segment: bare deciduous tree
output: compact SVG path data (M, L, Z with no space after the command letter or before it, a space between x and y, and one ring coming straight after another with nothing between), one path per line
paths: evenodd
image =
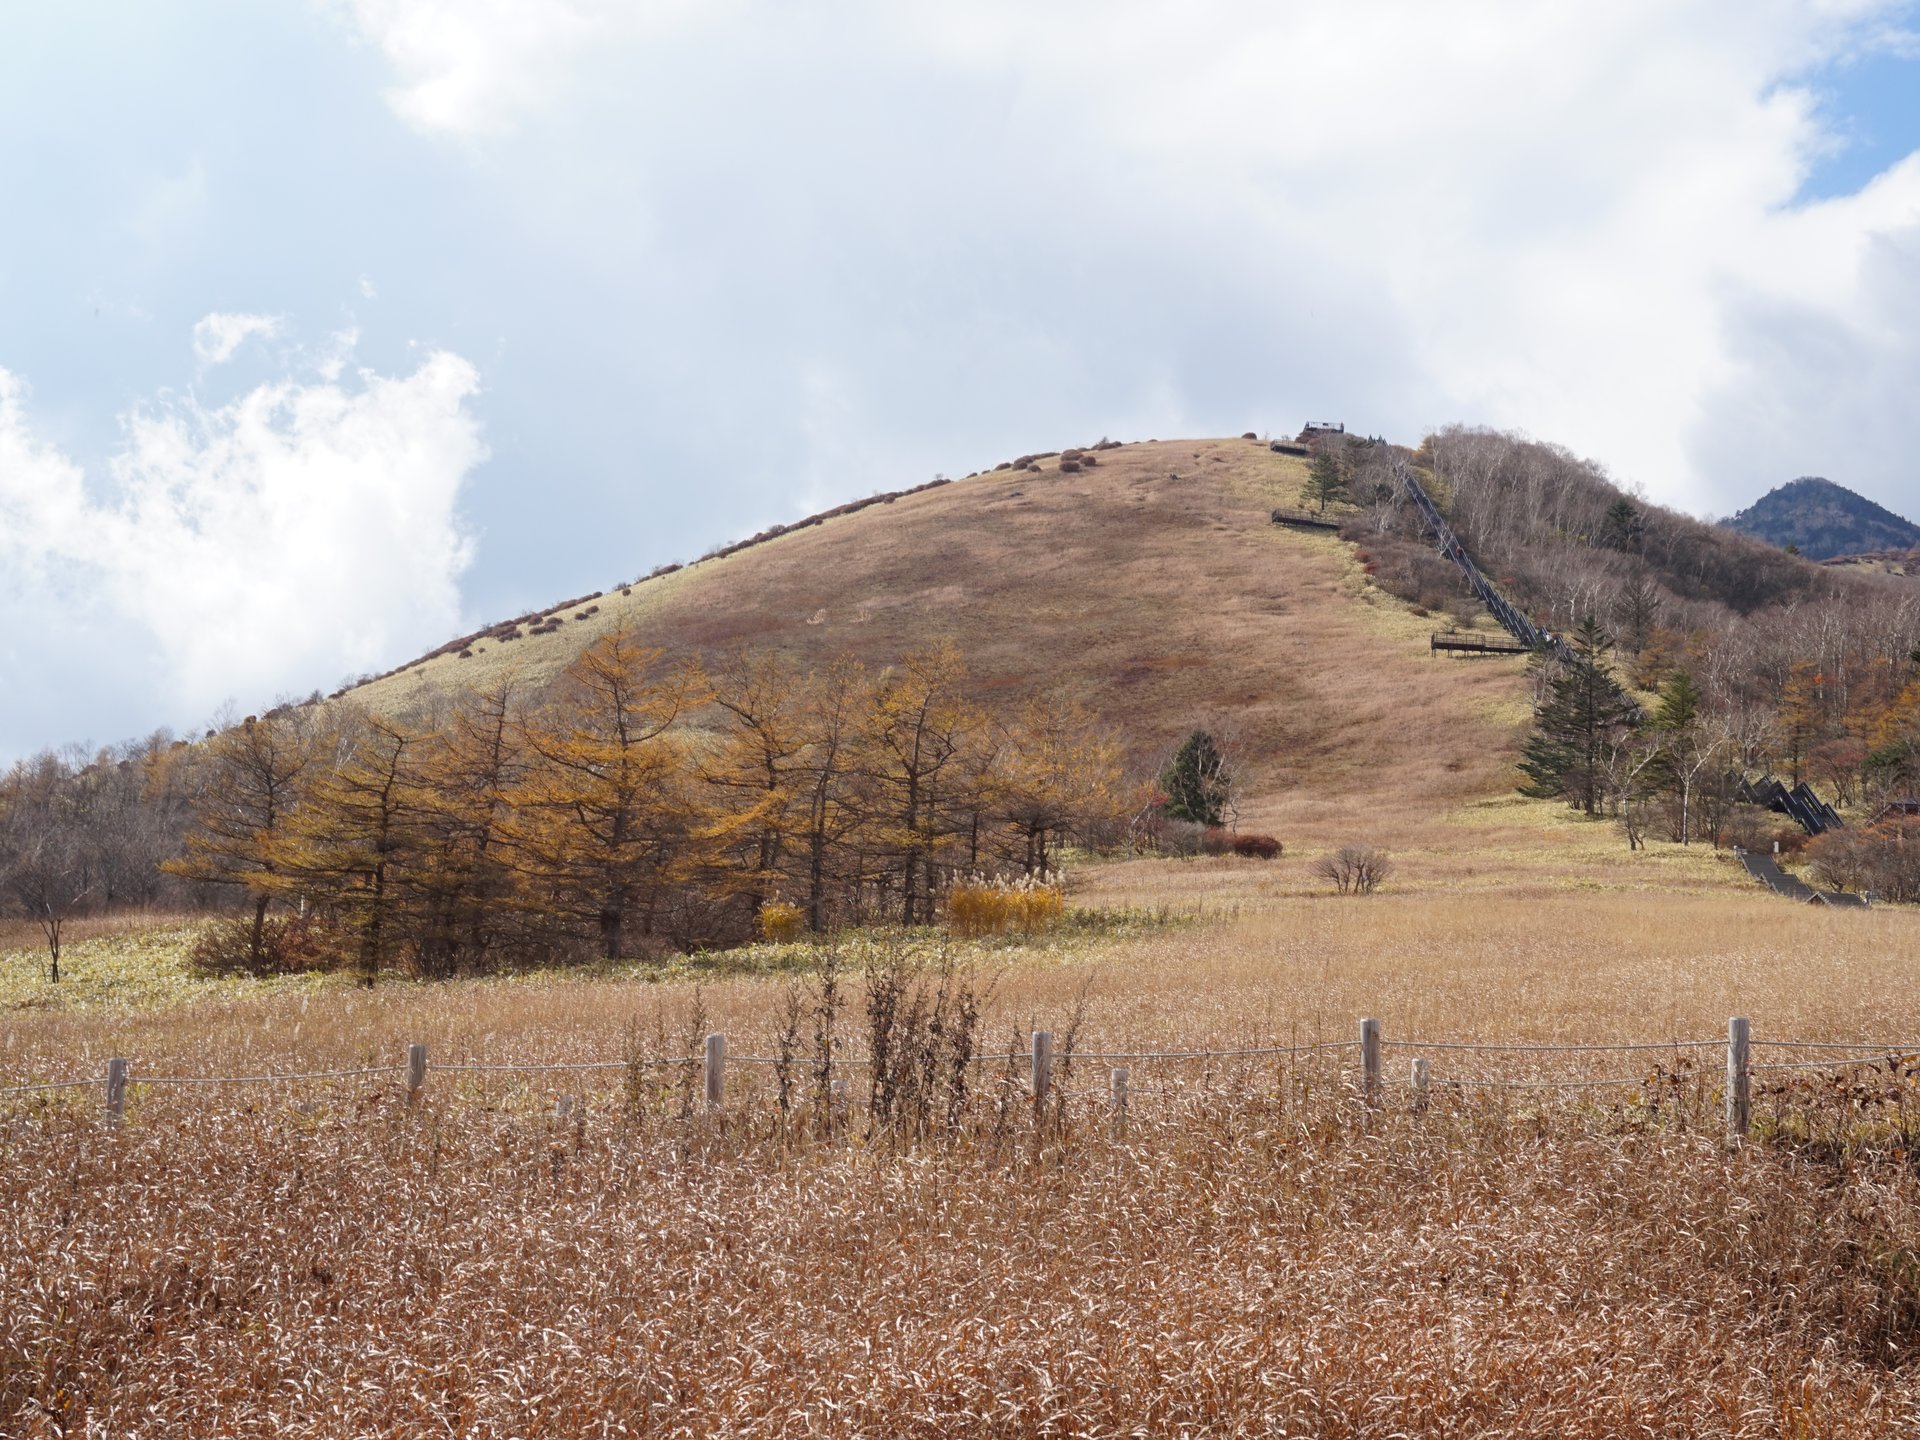
M1334 884L1339 894L1370 895L1392 872L1391 860L1384 852L1368 846L1346 846L1318 860L1314 868L1316 874Z
M8 778L6 811L0 822L0 876L8 899L39 926L49 950L49 982L58 983L65 925L85 912L96 896L100 876L73 766L50 752L18 766Z

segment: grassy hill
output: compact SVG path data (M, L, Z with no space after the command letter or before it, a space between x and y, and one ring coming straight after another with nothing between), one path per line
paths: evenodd
M1057 456L912 493L537 616L407 667L351 693L373 709L418 709L453 687L544 680L598 635L626 626L672 653L707 658L736 646L771 646L820 661L848 652L879 664L942 637L960 644L988 692L1016 697L1054 683L1069 686L1116 724L1136 765L1146 768L1197 724L1227 737L1246 781L1243 826L1395 828L1369 817L1430 815L1510 789L1509 770L1525 715L1520 661L1436 662L1425 643L1433 623L1375 586L1352 543L1271 525L1271 508L1299 502L1305 462L1239 439L1149 442L1100 451L1092 468L1064 474Z
M688 656L746 643L880 660L948 635L1001 694L1061 682L1085 693L1147 763L1196 722L1226 734L1248 782L1244 821L1286 837L1284 857L1078 861L1069 870L1080 922L1003 942L879 931L677 961L359 987L338 976L209 981L186 970L180 926L84 925L58 989L40 978L31 930L0 927L1 1084L76 1084L0 1096L12 1164L0 1169L0 1293L28 1299L0 1309L0 1411L66 1434L111 1413L196 1416L200 1433L576 1436L614 1417L703 1433L848 1434L1103 1433L1886 1436L1920 1424L1916 1078L1878 1043L1909 1009L1919 913L1787 905L1700 844L1629 851L1612 829L1511 792L1526 691L1521 661L1433 659L1427 617L1375 587L1398 563L1386 546L1273 527L1268 508L1298 501L1301 464L1244 441L1182 441L1102 451L1093 469L999 471L872 505L459 644L355 693L386 710L425 707L462 685L551 676L593 636L625 624ZM1752 1132L1726 1142L1719 1038L1737 1014L1792 1067L1757 1078ZM1312 870L1317 848L1351 838L1389 845L1397 871L1378 897L1337 896ZM880 1114L905 1057L968 1084L926 1133ZM1358 1017L1385 1027L1384 1084L1363 1104ZM1058 1039L1053 1086L1033 1095L1022 1061L1040 1028ZM106 1056L126 1059L136 1080L117 1123L101 1116ZM1645 534L1700 574L1693 533L1654 514ZM726 1036L722 1103L705 1109L699 1054ZM1519 535L1507 548L1550 579L1568 554ZM397 1069L416 1043L432 1057L418 1093ZM1113 1099L1111 1061L1127 1063L1127 1109ZM274 1077L205 1087L139 1079ZM1466 466L1449 499L1473 516Z

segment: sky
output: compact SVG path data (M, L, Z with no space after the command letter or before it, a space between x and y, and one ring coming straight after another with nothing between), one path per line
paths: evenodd
M1660 502L1723 516L1791 477L1820 473L1913 517L1920 507L1920 20L1911 4L1855 0L1184 0L969 0L963 5L753 0L70 0L0 6L0 756L180 729L387 668L469 628L620 581L849 498L1092 439L1287 431L1316 418L1409 442L1444 423L1492 424L1566 445Z

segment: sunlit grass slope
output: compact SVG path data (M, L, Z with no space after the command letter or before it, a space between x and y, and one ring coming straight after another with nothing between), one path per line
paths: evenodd
M1520 661L1436 661L1425 644L1432 624L1371 584L1353 546L1327 533L1281 529L1268 521L1272 506L1298 503L1305 464L1249 440L1155 441L1099 452L1094 468L1068 475L1050 458L1036 471L994 471L881 504L595 599L596 614L568 606L559 629L435 658L352 692L359 702L389 710L422 705L453 687L550 676L595 636L627 625L674 654L708 658L733 646L769 646L822 661L848 652L877 663L944 637L965 650L986 693L1015 697L1052 683L1068 686L1110 719L1143 767L1198 724L1226 737L1243 773L1242 826L1331 840L1359 828L1383 843L1416 839L1413 830L1460 806L1505 790L1525 713Z

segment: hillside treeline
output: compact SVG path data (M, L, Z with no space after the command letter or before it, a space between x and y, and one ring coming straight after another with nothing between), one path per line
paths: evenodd
M1402 458L1430 471L1434 495L1475 560L1520 607L1558 633L1571 635L1590 620L1607 638L1609 657L1624 685L1650 696L1683 675L1698 690L1698 719L1689 722L1688 746L1706 751L1701 774L1777 775L1792 785L1807 780L1839 806L1873 805L1920 789L1920 586L1895 578L1834 572L1734 532L1647 503L1617 487L1600 468L1556 446L1491 430L1453 427L1429 436L1417 453L1371 445L1347 455L1348 493L1363 509L1347 530L1360 543L1376 582L1420 606L1468 620L1480 613L1455 568L1433 548L1419 517L1392 484L1392 463ZM1551 676L1542 675L1535 698L1544 701Z
M738 655L702 672L620 634L597 640L550 686L534 694L506 687L463 694L432 713L402 720L336 707L290 707L228 728L195 745L154 743L84 767L50 756L16 768L0 789L0 873L17 905L44 922L57 964L59 919L114 899L150 899L168 882L228 898L238 916L209 934L201 959L212 967L263 970L346 963L370 981L387 967L432 977L514 964L644 956L747 939L776 901L813 931L870 921L931 922L946 885L969 873L1044 875L1064 841L1105 835L1123 806L1117 748L1093 715L1071 700L1048 696L995 711L952 648L935 648L876 671L850 664L807 671L771 654Z

